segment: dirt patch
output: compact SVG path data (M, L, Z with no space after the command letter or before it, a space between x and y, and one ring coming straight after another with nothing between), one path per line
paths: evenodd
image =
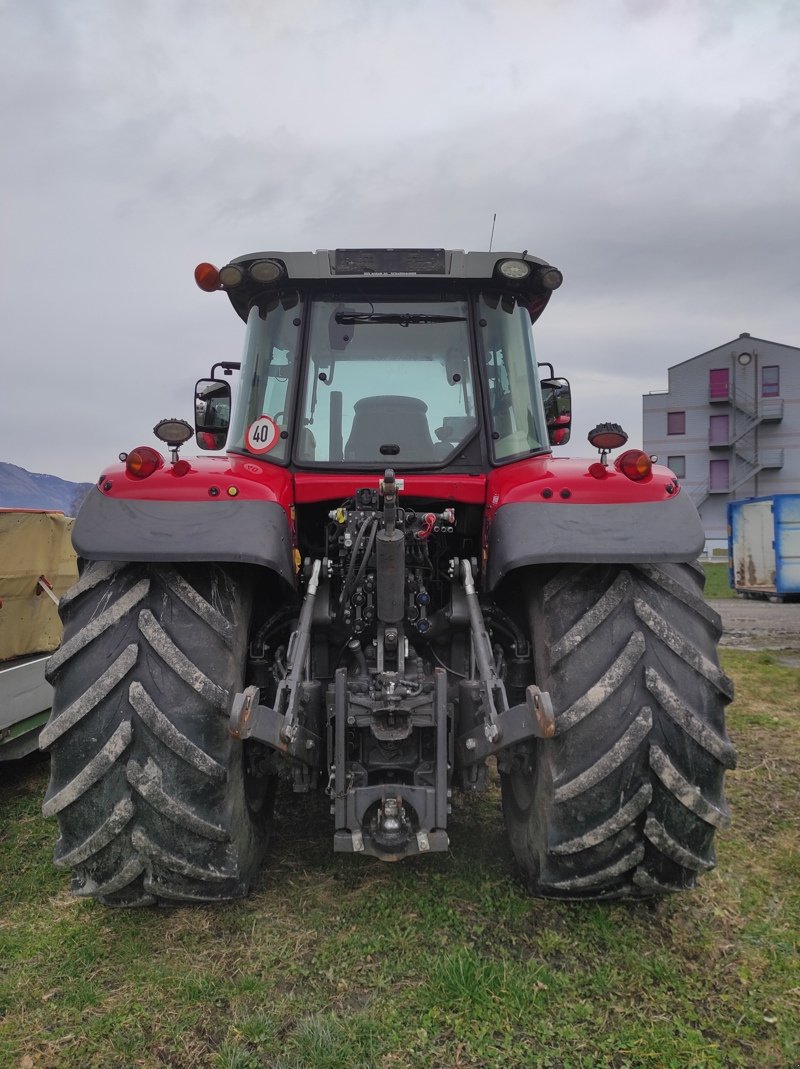
M772 603L767 600L736 599L708 599L710 605L721 615L723 627L722 646L753 650L766 649L784 651L780 660L791 667L800 667L800 603Z

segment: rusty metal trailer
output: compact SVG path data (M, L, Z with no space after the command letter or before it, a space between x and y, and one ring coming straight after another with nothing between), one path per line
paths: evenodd
M761 596L776 600L800 596L800 494L779 494L766 497L753 498L731 502L728 507L729 553L730 584L737 592L746 596Z

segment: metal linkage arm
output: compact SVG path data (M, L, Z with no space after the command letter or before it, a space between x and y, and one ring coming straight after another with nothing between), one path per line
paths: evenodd
M457 740L457 754L462 765L471 765L504 748L534 737L547 738L555 734L555 724L552 703L548 694L532 684L526 688L526 702L509 708L505 687L495 669L490 639L483 618L469 560L460 560L462 584L465 592L474 654L484 715L484 723L463 735Z
M303 603L297 628L290 639L287 655L288 674L278 684L274 709L258 704L259 692L258 687L249 687L234 697L230 717L230 733L241 740L251 738L262 742L309 765L317 764L320 740L297 720L303 697L303 685L311 634L311 626L322 561L315 559Z

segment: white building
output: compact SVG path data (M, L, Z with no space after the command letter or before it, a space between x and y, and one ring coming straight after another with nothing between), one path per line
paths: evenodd
M707 538L707 551L727 543L727 501L749 497L800 492L800 348L756 338L744 333L739 338L668 368L668 391L650 393L643 396L643 438L645 450L673 469L698 507Z

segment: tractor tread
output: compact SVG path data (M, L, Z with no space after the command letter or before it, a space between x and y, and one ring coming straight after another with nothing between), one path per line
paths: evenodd
M551 847L549 852L560 855L577 853L606 841L636 820L639 815L647 809L652 799L652 788L649 783L643 785L619 810L603 823L597 825L580 836Z
M615 581L593 607L581 617L575 625L560 639L553 644L551 650L551 659L554 666L558 664L566 654L570 653L607 619L610 614L621 602L631 587L631 578L628 572L621 572Z
M727 769L732 769L736 767L735 749L728 739L720 735L707 725L698 713L691 708L675 694L674 688L669 685L656 670L648 667L646 671L646 687L676 725Z
M615 744L603 753L597 761L587 769L570 780L563 782L554 779L554 799L556 803L567 801L597 785L631 757L651 731L653 722L651 710L645 706Z
M48 748L58 739L77 724L102 702L131 669L137 661L138 648L134 643L127 646L107 670L74 702L50 720L40 733L39 744L41 749Z
M718 828L727 828L730 824L730 815L727 808L721 808L706 799L699 788L679 772L659 745L653 744L650 749L649 761L651 767L663 785L685 806L703 820Z
M177 597L193 612L218 634L228 647L232 648L233 638L233 628L230 622L189 583L173 568L165 568L162 573L162 580L167 588Z
M74 585L60 597L59 609L65 608L82 595L93 589L102 582L106 582L117 572L126 566L122 563L115 561L95 562L93 567L84 570Z
M646 565L640 567L641 573L649 579L654 585L662 587L671 596L682 602L694 613L701 617L714 629L716 639L722 634L721 617L703 598L701 590L696 593L689 590L678 582L668 573L656 565ZM703 578L702 568L700 574Z
M128 782L151 806L165 817L189 831L208 839L223 842L230 842L230 836L225 828L206 820L166 791L163 782L164 778L163 771L152 758L149 756L144 767L134 760L129 760L126 773Z
M732 685L730 680L721 669L705 656L682 634L670 624L662 614L656 610L644 599L636 598L633 603L637 617L676 654L730 699L732 695Z
M583 875L577 875L564 880L556 881L551 884L552 888L558 891L581 891L605 886L624 876L632 869L636 868L644 858L645 850L644 845L638 844L627 853L618 858L614 863L603 868Z
M142 684L134 680L129 687L129 700L137 715L164 745L198 771L211 778L220 782L226 780L227 772L225 768L202 749L193 743L183 732L179 731L163 712L159 709Z
M42 807L42 813L45 818L51 817L74 802L107 773L130 744L133 736L133 730L130 720L123 720L102 748L84 765L76 776L56 793L48 794Z
M646 648L645 639L641 632L636 631L630 637L625 647L603 675L592 684L580 698L561 713L556 714L556 734L562 734L578 724L614 695L634 671Z
M168 667L188 685L222 713L227 712L227 692L213 682L180 650L157 620L150 609L142 609L139 615L139 630L153 650L157 653Z
M106 820L81 842L68 851L59 852L59 844L63 844L63 835L57 842L54 862L57 867L67 869L75 867L103 849L115 839L132 818L135 812L134 803L128 796L119 800Z
M49 658L46 669L47 678L52 682L66 663L78 653L115 625L147 596L150 585L149 578L143 578L109 607L86 623L79 631L68 640Z
M138 854L134 854L123 865L112 878L98 884L89 874L79 871L75 874L71 889L73 894L79 897L96 897L110 895L121 890L136 880L143 873L145 866Z
M632 878L635 885L646 895L660 895L679 892L695 886L695 880L693 876L688 879L686 884L675 884L664 881L654 876L648 871L640 867L634 873Z
M697 872L711 870L715 864L714 859L707 860L693 853L678 843L669 833L662 823L655 818L652 814L648 814L644 833L647 839L660 851L681 867L690 869Z
M161 867L184 877L206 881L222 882L236 878L238 874L235 867L222 870L210 864L198 865L187 858L161 846L149 838L141 826L135 826L130 837L134 847L142 854Z

